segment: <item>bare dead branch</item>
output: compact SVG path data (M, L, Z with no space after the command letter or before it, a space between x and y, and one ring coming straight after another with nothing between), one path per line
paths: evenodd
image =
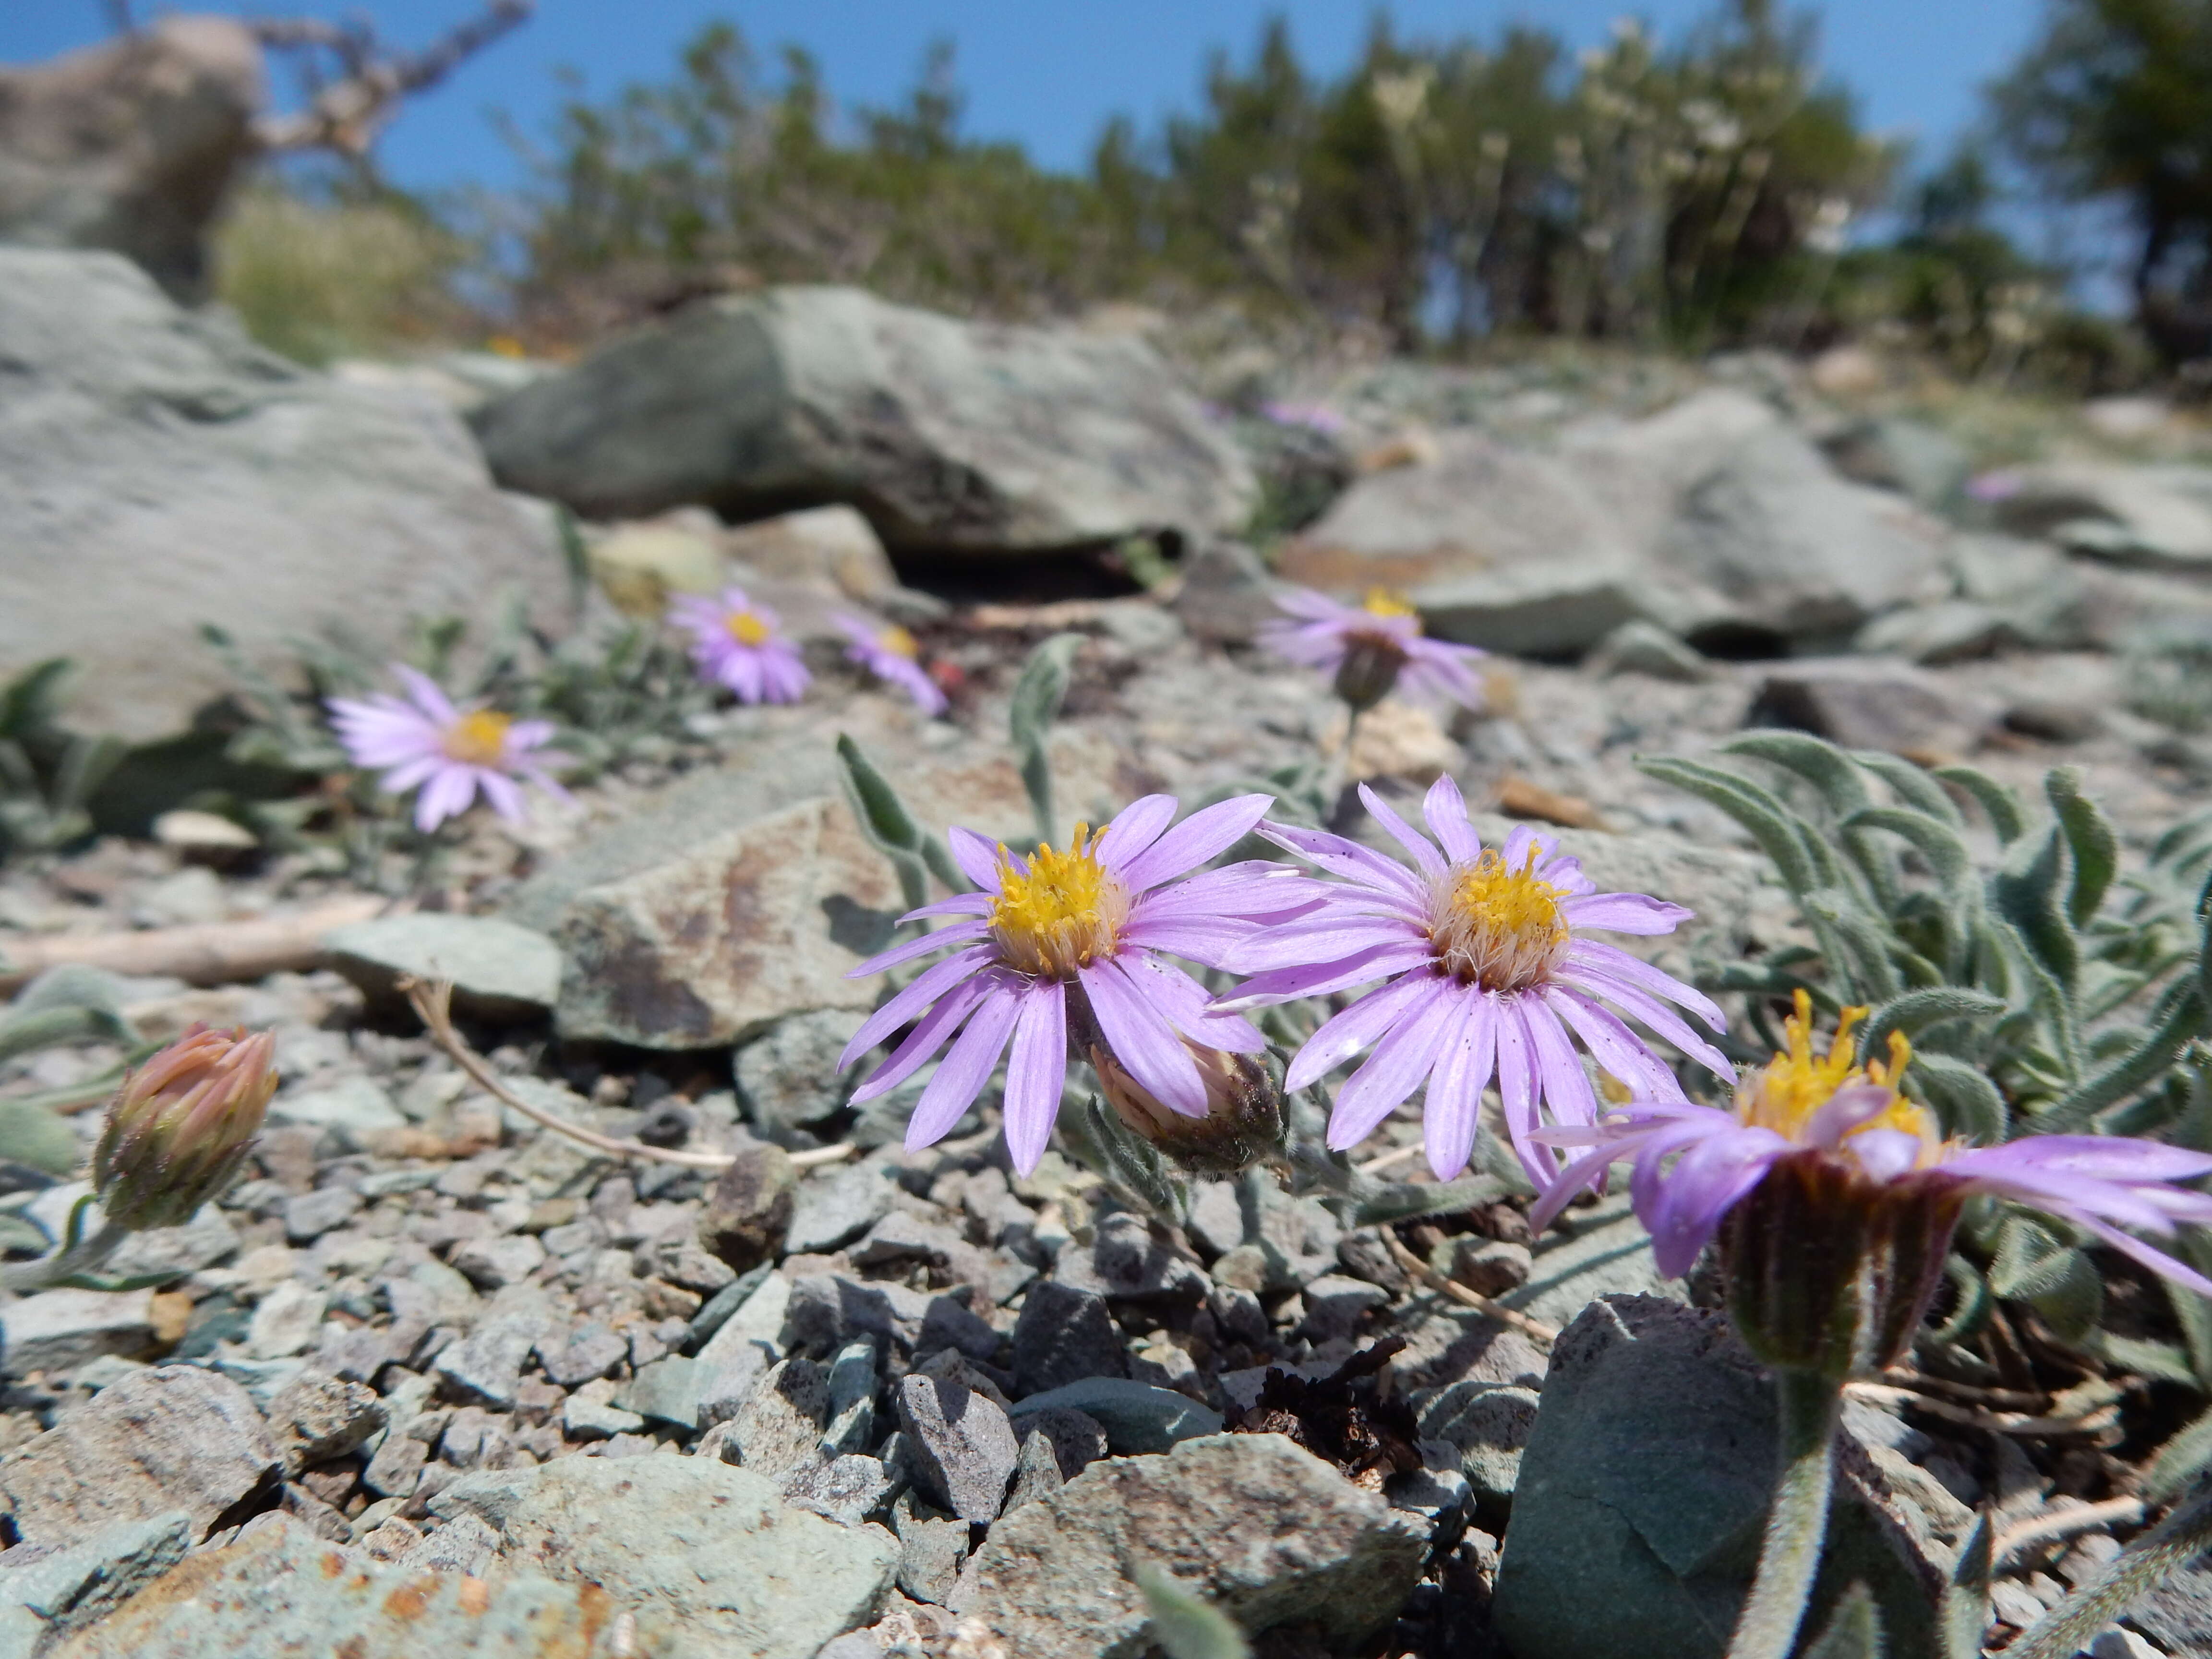
M173 975L202 986L256 980L270 973L312 968L323 960L323 936L334 927L373 918L387 909L386 902L371 896L351 896L290 915L163 928L89 934L11 935L0 942L0 994L8 994L49 967L77 963L129 975Z
M308 97L305 107L295 114L264 116L256 125L256 138L268 150L328 149L357 161L363 160L405 97L429 89L446 79L460 64L520 25L532 15L535 0L490 0L482 14L462 23L426 49L412 54L386 52L365 21L336 23L313 19L265 19L252 25L264 48L300 53L300 76ZM316 54L325 53L338 61L338 78L324 81Z

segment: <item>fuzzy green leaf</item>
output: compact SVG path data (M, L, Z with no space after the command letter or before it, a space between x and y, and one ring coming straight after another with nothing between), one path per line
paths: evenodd
M1863 1583L1854 1583L1843 1593L1828 1623L1818 1637L1802 1650L1802 1659L1882 1659L1886 1648L1881 1616L1871 1594Z
M927 866L921 854L923 837L896 792L848 736L840 734L836 745L848 803L865 836L893 865L908 910L917 908L927 902Z
M2027 819L2018 793L1978 769L1964 764L1936 768L1931 775L1969 795L1982 811L2002 844L2008 845L2024 831Z
M1917 1094L1936 1113L1947 1133L1961 1136L1978 1145L1996 1145L2006 1139L2010 1114L2002 1092L1980 1068L1949 1054L1916 1053L1905 1076L1908 1091Z
M2035 1128L2043 1133L2084 1133L2099 1114L2156 1081L2178 1060L2187 1043L2203 1033L2206 1018L2203 995L2196 982L2184 981L2169 991L2166 1005L2133 1049L2081 1081L2035 1118Z
M1832 812L1844 817L1872 804L1863 775L1844 751L1826 740L1807 733L1783 729L1759 729L1734 736L1713 746L1717 752L1750 757L1792 772L1815 786Z
M1882 778L1903 803L1959 829L1963 829L1966 822L1954 802L1928 770L1899 756L1876 750L1850 750L1851 759Z
M1927 858L1940 884L1947 890L1954 888L1964 879L1969 866L1968 854L1957 830L1936 817L1914 810L1899 807L1870 807L1855 813L1843 822L1847 830L1881 830L1905 840Z
M1861 1054L1878 1057L1886 1054L1889 1033L1894 1030L1912 1039L1933 1024L1956 1019L1990 1019L2002 1013L2008 1006L2002 1000L1963 986L1944 985L1907 991L1874 1009L1861 1038Z
M1010 737L1018 757L1018 765L1030 801L1041 842L1050 842L1056 835L1048 748L1049 730L1065 701L1074 656L1083 641L1080 635L1060 634L1048 638L1033 649L1013 690L1010 708Z
M1961 1545L1938 1604L1936 1623L1939 1659L1981 1659L1984 1636L1989 1626L1989 1589L1993 1572L1993 1534L1988 1514L1978 1514L1973 1527Z
M2098 908L2118 869L2118 845L2116 833L2096 804L2081 793L2081 773L2078 768L2056 768L2045 776L2045 790L2070 851L2073 870L2067 912L2075 928L2085 926Z
M2001 1225L1996 1251L1988 1273L1990 1287L2000 1297L2021 1300L2056 1289L2070 1277L2080 1252L2041 1221L2021 1213L2007 1215Z
M1352 1211L1352 1224L1360 1226L1461 1213L1496 1201L1508 1194L1504 1183L1486 1176L1473 1176L1445 1183L1390 1183L1379 1192L1359 1200Z
M2153 1458L2145 1481L2144 1494L2154 1502L2169 1498L2186 1488L2198 1474L2212 1464L2212 1411L2209 1411L2181 1428L2161 1446Z
M2056 892L2062 863L2060 836L2055 828L2033 842L2025 842L2004 868L1989 878L1990 906L2013 929L2029 955L2063 991L2070 989L2079 974L2080 943L2059 904Z
M1146 1601L1152 1642L1171 1659L1249 1659L1251 1650L1237 1624L1194 1589L1155 1565L1139 1566L1133 1576Z
M1832 857L1803 823L1774 793L1740 775L1710 765L1675 757L1639 759L1638 769L1707 801L1735 820L1750 834L1776 866L1793 893L1801 896L1833 881Z
M35 1104L21 1101L0 1102L0 1158L63 1177L75 1171L78 1160L78 1140L67 1119Z

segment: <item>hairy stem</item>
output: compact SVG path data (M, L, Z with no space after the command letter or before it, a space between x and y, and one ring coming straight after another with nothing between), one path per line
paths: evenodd
M1809 1370L1783 1368L1775 1371L1784 1464L1767 1522L1755 1580L1727 1650L1727 1659L1789 1659L1820 1566L1833 1477L1833 1442L1843 1399L1838 1379Z
M130 1236L132 1230L110 1221L88 1238L81 1239L46 1257L23 1263L0 1266L0 1288L19 1292L40 1291L97 1267Z
M2065 1659L2087 1645L2095 1634L2132 1604L2212 1545L2212 1485L2201 1484L2192 1496L2112 1560L2103 1571L2029 1628L2008 1653L2021 1659Z

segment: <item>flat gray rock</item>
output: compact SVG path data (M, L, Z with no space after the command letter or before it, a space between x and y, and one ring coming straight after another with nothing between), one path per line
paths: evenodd
M71 1659L215 1659L216 1656L289 1653L343 1654L349 1659L419 1659L419 1655L599 1654L600 1633L627 1608L619 1599L588 1582L559 1582L537 1572L509 1571L490 1583L454 1571L423 1571L411 1563L390 1565L314 1537L303 1527L274 1516L260 1519L235 1542L193 1555L143 1588L115 1613L46 1651Z
M1017 1425L1050 1412L1070 1411L1082 1413L1104 1427L1112 1450L1123 1454L1164 1452L1181 1441L1219 1433L1223 1422L1218 1413L1182 1394L1133 1380L1097 1376L1027 1396L1014 1404L1010 1414Z
M651 1455L622 1459L567 1458L536 1469L471 1474L431 1500L431 1511L445 1519L472 1512L498 1534L508 1567L599 1586L619 1604L635 1610L639 1651L723 1652L751 1659L811 1659L830 1638L872 1622L893 1580L901 1549L890 1533L872 1527L848 1527L784 1504L775 1483L751 1471L703 1458Z
M273 1487L282 1474L282 1453L244 1389L222 1376L195 1366L153 1367L122 1379L0 1461L0 1488L21 1540L35 1545L74 1543L119 1520L145 1519L181 1509L190 1516L198 1538L218 1518Z
M70 1369L104 1354L135 1358L149 1352L154 1346L150 1290L114 1292L60 1287L26 1296L0 1309L0 1368L12 1376Z
M550 1009L557 999L562 964L559 946L541 933L501 919L453 914L419 913L343 926L324 936L332 966L374 998L395 995L394 981L399 975L453 981L457 1006L483 1017L527 1018Z
M1494 1602L1497 1628L1521 1659L1607 1659L1629 1651L1658 1659L1707 1659L1722 1652L1750 1580L1777 1461L1771 1387L1719 1316L1650 1297L1619 1297L1593 1304L1560 1337L1521 1463Z
M508 487L565 501L591 517L635 517L693 502L739 520L786 507L795 494L862 507L886 545L980 552L1061 548L1170 527L1193 538L1241 526L1256 499L1256 481L1242 455L1146 344L1073 329L970 323L881 301L854 289L792 287L714 301L608 343L578 364L479 410L476 423L495 475Z
M1145 1597L1127 1574L1137 1562L1156 1565L1196 1589L1249 1632L1310 1620L1330 1642L1346 1644L1389 1623L1419 1577L1428 1549L1428 1524L1355 1486L1281 1436L1217 1435L1186 1443L1163 1456L1109 1459L1009 1514L994 1527L964 1577L956 1609L994 1633L1024 1659L1138 1659L1153 1643Z
M296 659L288 642L337 622L368 648L396 656L420 617L486 615L500 588L549 608L561 584L558 549L544 513L500 494L459 418L431 398L315 374L251 343L226 313L183 311L118 254L0 247L0 357L11 364L9 396L0 407L0 515L10 526L10 556L0 567L0 661L20 664L68 656L78 665L69 704L74 726L147 740L183 730L196 708L234 688L231 676L198 635L203 623L220 623L258 667L282 675ZM117 606L115 595L159 589L165 603Z

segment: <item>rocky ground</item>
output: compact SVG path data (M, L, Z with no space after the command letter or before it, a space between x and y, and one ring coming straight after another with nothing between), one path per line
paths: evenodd
M1486 813L1547 824L1600 881L1689 904L1698 919L1651 954L1685 974L1799 941L1789 896L1730 821L1635 768L1769 723L1929 763L1964 759L2033 795L2050 766L2080 766L2137 864L2155 837L2211 803L2212 762L2160 635L2212 617L2212 492L2175 417L2107 411L2136 446L1999 455L1784 364L1628 367L1603 382L1384 366L1330 381L1331 416L1204 414L1139 343L923 325L851 297L745 303L487 404L483 364L300 375L161 301L112 258L14 252L0 338L36 392L3 411L0 498L39 516L40 566L0 571L8 662L65 647L88 657L94 701L148 738L223 682L149 668L176 616L103 626L87 592L176 544L195 594L215 584L263 664L349 580L368 632L549 559L543 507L501 494L453 409L471 405L502 484L577 496L602 605L739 575L785 604L818 674L798 708L694 710L681 743L623 757L520 831L472 817L438 862L356 886L325 846L280 848L191 811L0 870L0 954L13 992L43 963L95 962L131 1033L156 1042L198 1020L272 1029L284 1080L247 1177L188 1226L138 1237L113 1266L145 1288L46 1291L0 1305L0 1655L240 1652L1056 1656L1145 1655L1196 1597L1235 1618L1261 1654L1567 1658L1715 1651L1771 1480L1771 1398L1695 1286L1662 1279L1618 1197L1533 1238L1510 1170L1485 1169L1427 1219L1358 1226L1273 1169L1197 1187L1186 1224L1169 1225L1060 1150L1013 1176L990 1103L927 1152L901 1150L908 1087L857 1112L831 1066L880 989L842 975L888 937L900 889L843 798L832 744L852 736L926 824L1025 835L1030 811L1004 738L1012 680L1041 639L1083 639L1052 750L1060 819L1097 822L1152 789L1196 801L1308 767L1322 815L1356 829L1348 777L1401 799L1449 772ZM1990 1643L2002 1645L2141 1522L2141 1460L2203 1406L2188 1387L2063 1352L2028 1333L2002 1400L1869 1389L1852 1401L1837 1546L1880 1593L1902 1654L1978 1510L2002 1540ZM1409 588L1441 634L1493 647L1484 708L1447 715L1389 701L1352 736L1325 686L1254 648L1272 574L1225 527L1297 499L1276 568L1340 592ZM822 619L856 602L909 622L954 698L933 722L846 669ZM2185 1574L2099 1639L2099 1657L2212 1651L2212 1575ZM741 335L781 356L783 386L702 437L684 389ZM99 1041L0 1058L0 1103L96 1079L125 1051ZM452 978L459 1028L513 1103L472 1079L394 992L402 973ZM58 1232L82 1184L3 1165L17 1253ZM1425 1182L1407 1114L1360 1154L1404 1184ZM755 523L803 471L860 503ZM609 1155L544 1129L524 1106L656 1152ZM319 479L308 511L269 481L276 452ZM428 453L442 496L378 514ZM911 421L882 440L870 375L907 397ZM1115 550L1040 562L1029 542L1080 538ZM249 606L258 557L298 574ZM729 421L762 440L732 471ZM2118 1267L2108 1295L2151 1303Z
M165 1279L133 1293L48 1291L7 1307L3 1493L15 1544L0 1565L24 1651L133 1652L150 1631L215 1650L269 1627L391 1637L395 1594L455 1643L520 1629L549 1652L1138 1653L1150 1615L1137 1565L1157 1565L1245 1621L1267 1652L1487 1653L1494 1592L1522 1656L1610 1651L1624 1633L1546 1625L1547 1604L1694 1607L1701 1569L1647 1462L1615 1454L1643 1433L1719 1433L1737 1454L1704 1528L1714 1538L1757 1516L1768 1433L1755 1378L1656 1273L1616 1200L1534 1241L1504 1180L1464 1213L1390 1231L1450 1276L1568 1335L1555 1348L1409 1279L1376 1228L1346 1230L1316 1198L1289 1198L1275 1175L1202 1188L1187 1230L1167 1230L1055 1152L1031 1179L1011 1176L990 1110L927 1152L899 1150L900 1100L856 1115L828 1068L868 998L834 978L845 944L683 976L700 1006L672 1015L653 989L676 972L633 949L666 908L811 837L805 891L772 894L762 915L788 921L834 887L870 916L893 890L829 794L799 803L792 751L860 732L918 810L987 823L1020 806L996 733L1012 665L1046 625L1089 636L1058 747L1071 807L1163 785L1194 796L1320 750L1332 732L1322 689L1260 658L1193 643L1169 605L1141 599L1058 609L945 637L970 668L971 707L933 734L878 693L835 685L800 709L744 712L723 763L656 785L605 788L519 840L483 824L458 859L453 910L374 921L342 939L337 966L208 989L143 977L118 981L125 1017L149 1039L201 1018L273 1028L285 1077L251 1176L191 1226L139 1237L119 1267ZM1699 908L1686 957L1773 946L1790 935L1788 902L1719 819L1637 774L1636 752L1692 750L1735 729L1790 665L1706 665L1694 680L1513 664L1492 675L1493 711L1446 729L1416 708L1388 705L1362 734L1364 773L1404 791L1435 771L1587 826L1559 831L1596 867ZM2003 657L1915 678L1975 725L1974 759L2021 781L2075 761L2138 841L2197 804L2191 770L2144 759L2160 734L2114 706L2108 659ZM1937 1573L1978 1504L2019 1523L2112 1490L2105 1453L2010 1439L1864 1401L1854 1421L1864 1514L1899 1559ZM0 884L9 926L37 937L203 924L327 902L333 883L275 862L217 872L205 850L110 842ZM432 1044L384 987L424 950L459 978L465 1029L532 1103L611 1134L737 1158L731 1176L593 1154L492 1100ZM2014 1626L2110 1550L2104 1531L2020 1552L1996 1601ZM14 1090L65 1086L118 1058L96 1045L9 1061ZM2083 735L2026 737L2003 720L2064 684ZM540 918L586 968L563 975L499 915ZM81 1186L18 1189L15 1212L56 1227ZM665 1048L669 1018L708 1022L737 1047ZM1400 1343L1375 1376L1324 1381L1388 1339ZM1624 1565L1596 1559L1598 1522L1620 1531ZM1531 1517L1523 1458L1551 1464ZM2191 1632L2191 1605L2138 1622Z

